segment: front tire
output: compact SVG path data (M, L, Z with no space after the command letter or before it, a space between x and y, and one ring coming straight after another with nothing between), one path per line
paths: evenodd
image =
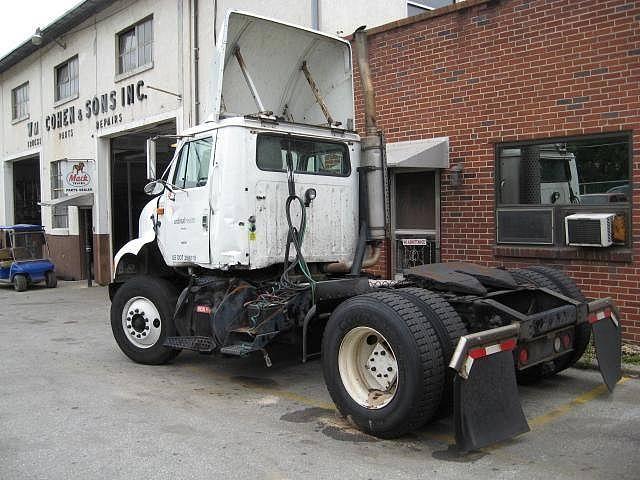
M176 331L173 318L177 297L176 289L167 280L146 276L138 276L127 281L117 291L113 299L111 307L111 325L114 337L123 353L137 363L156 365L164 364L170 361L178 355L181 351L162 346L166 337L176 335Z
M18 274L14 276L14 287L15 291L20 292L26 291L28 288L28 280L26 276L21 274Z
M325 329L322 350L323 374L329 392L339 411L367 433L383 438L395 438L421 426L431 419L440 405L445 378L445 369L441 347L433 327L414 303L394 292L376 292L354 297L342 303L333 313Z

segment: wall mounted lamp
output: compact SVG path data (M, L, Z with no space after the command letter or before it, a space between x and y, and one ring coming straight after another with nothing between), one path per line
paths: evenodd
M460 163L453 165L450 169L450 182L452 186L457 187L461 186L462 182L463 165Z

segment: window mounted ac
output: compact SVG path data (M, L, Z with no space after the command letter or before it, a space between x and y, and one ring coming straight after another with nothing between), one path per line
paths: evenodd
M613 245L613 230L612 226L615 215L610 213L602 214L580 214L569 215L565 217L565 224L566 244L572 246L607 247Z

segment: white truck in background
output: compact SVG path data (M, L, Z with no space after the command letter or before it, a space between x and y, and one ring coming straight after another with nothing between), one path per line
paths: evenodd
M153 365L169 362L184 349L226 355L262 354L270 366L268 349L274 340L298 343L303 359L321 351L325 383L339 410L365 432L384 438L396 437L421 426L436 416L453 411L457 443L463 451L478 448L529 430L518 399L516 379L536 380L571 366L583 352L593 331L603 378L611 390L620 376L620 335L618 311L609 299L587 301L573 281L557 270L539 266L511 271L460 263L422 265L408 270L403 281L374 281L362 270L377 263L387 227L384 203L384 143L375 121L375 99L368 65L365 32L360 28L355 34L365 107L364 138L353 130L355 116L351 46L344 39L241 12L229 12L213 64L217 72L212 118L180 134L177 151L167 171L144 188L153 197L139 217L140 237L126 244L115 256L115 276L110 286L112 331L119 346L134 361ZM148 171L155 178L154 141L148 141Z

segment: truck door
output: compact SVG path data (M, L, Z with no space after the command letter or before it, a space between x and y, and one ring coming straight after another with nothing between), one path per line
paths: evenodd
M189 263L206 264L210 263L210 252L209 229L211 212L209 198L210 168L214 153L215 135L198 139L183 144L169 182L177 187L164 193L162 202L164 209L164 219L159 230L159 241L169 263L172 264Z

